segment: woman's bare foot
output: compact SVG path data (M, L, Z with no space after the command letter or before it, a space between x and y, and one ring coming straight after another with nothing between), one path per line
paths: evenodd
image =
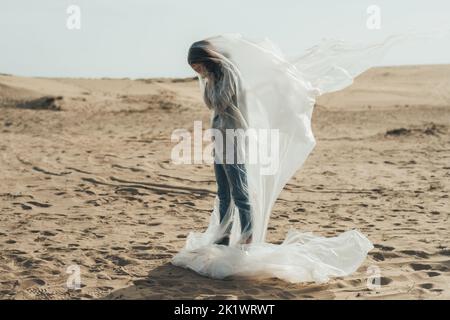
M252 242L252 235L251 235L246 238L242 238L239 243L242 244L251 244Z

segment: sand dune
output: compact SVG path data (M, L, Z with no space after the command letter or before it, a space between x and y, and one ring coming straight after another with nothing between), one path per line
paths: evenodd
M209 113L201 102L197 82L191 79L64 79L32 78L0 75L0 280L0 299L130 298L263 299L330 299L384 299L389 298L450 299L450 234L449 229L450 199L450 65L376 68L364 73L346 90L321 97L315 109L313 123L317 146L304 166L285 188L276 204L269 226L268 242L280 242L290 227L331 236L352 228L358 228L374 242L375 247L362 267L350 277L334 279L326 284L289 284L275 278L257 282L244 279L212 280L170 265L170 259L183 245L189 230L204 230L208 222L216 187L212 168L208 165L176 165L170 162L171 134L175 128L193 129L193 120L209 121ZM67 269L70 265L81 266L81 290L67 290ZM371 272L380 272L382 287L371 289L366 284Z

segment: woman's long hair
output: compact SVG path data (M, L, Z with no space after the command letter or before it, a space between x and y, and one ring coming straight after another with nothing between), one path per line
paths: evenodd
M205 68L209 76L201 79L204 83L204 91L203 98L208 108L216 110L220 115L229 109L227 114L233 118L240 127L245 126L246 122L240 111L239 104L239 76L237 71L233 64L223 53L219 53L208 41L204 40L193 43L189 50L188 57L188 63L191 65L195 63L201 63Z

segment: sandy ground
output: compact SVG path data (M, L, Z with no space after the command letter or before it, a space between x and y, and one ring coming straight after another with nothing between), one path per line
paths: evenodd
M131 298L158 299L162 298L291 299L319 298L356 299L371 298L450 299L450 223L450 66L413 66L373 69L360 76L353 86L341 92L321 97L315 108L313 123L317 146L303 167L285 188L276 204L269 226L268 242L281 242L290 227L331 237L351 228L360 229L376 246L359 270L350 276L319 285L311 283L291 284L275 279L252 281L244 279L212 280L170 265L171 257L182 247L189 230L204 230L208 223L216 187L212 167L208 165L176 165L170 162L171 132L176 128L193 129L193 120L202 120L208 126L209 114L200 99L197 82L190 79L117 80L29 78L1 75L0 83L0 299ZM73 264L80 266L82 289L67 290L68 270ZM380 272L382 287L370 289L366 284L371 272Z

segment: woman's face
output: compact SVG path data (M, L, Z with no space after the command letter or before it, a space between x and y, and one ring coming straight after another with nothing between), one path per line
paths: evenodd
M202 63L193 63L191 66L194 70L196 72L199 74L203 77L207 77L208 75L208 73L205 67Z

